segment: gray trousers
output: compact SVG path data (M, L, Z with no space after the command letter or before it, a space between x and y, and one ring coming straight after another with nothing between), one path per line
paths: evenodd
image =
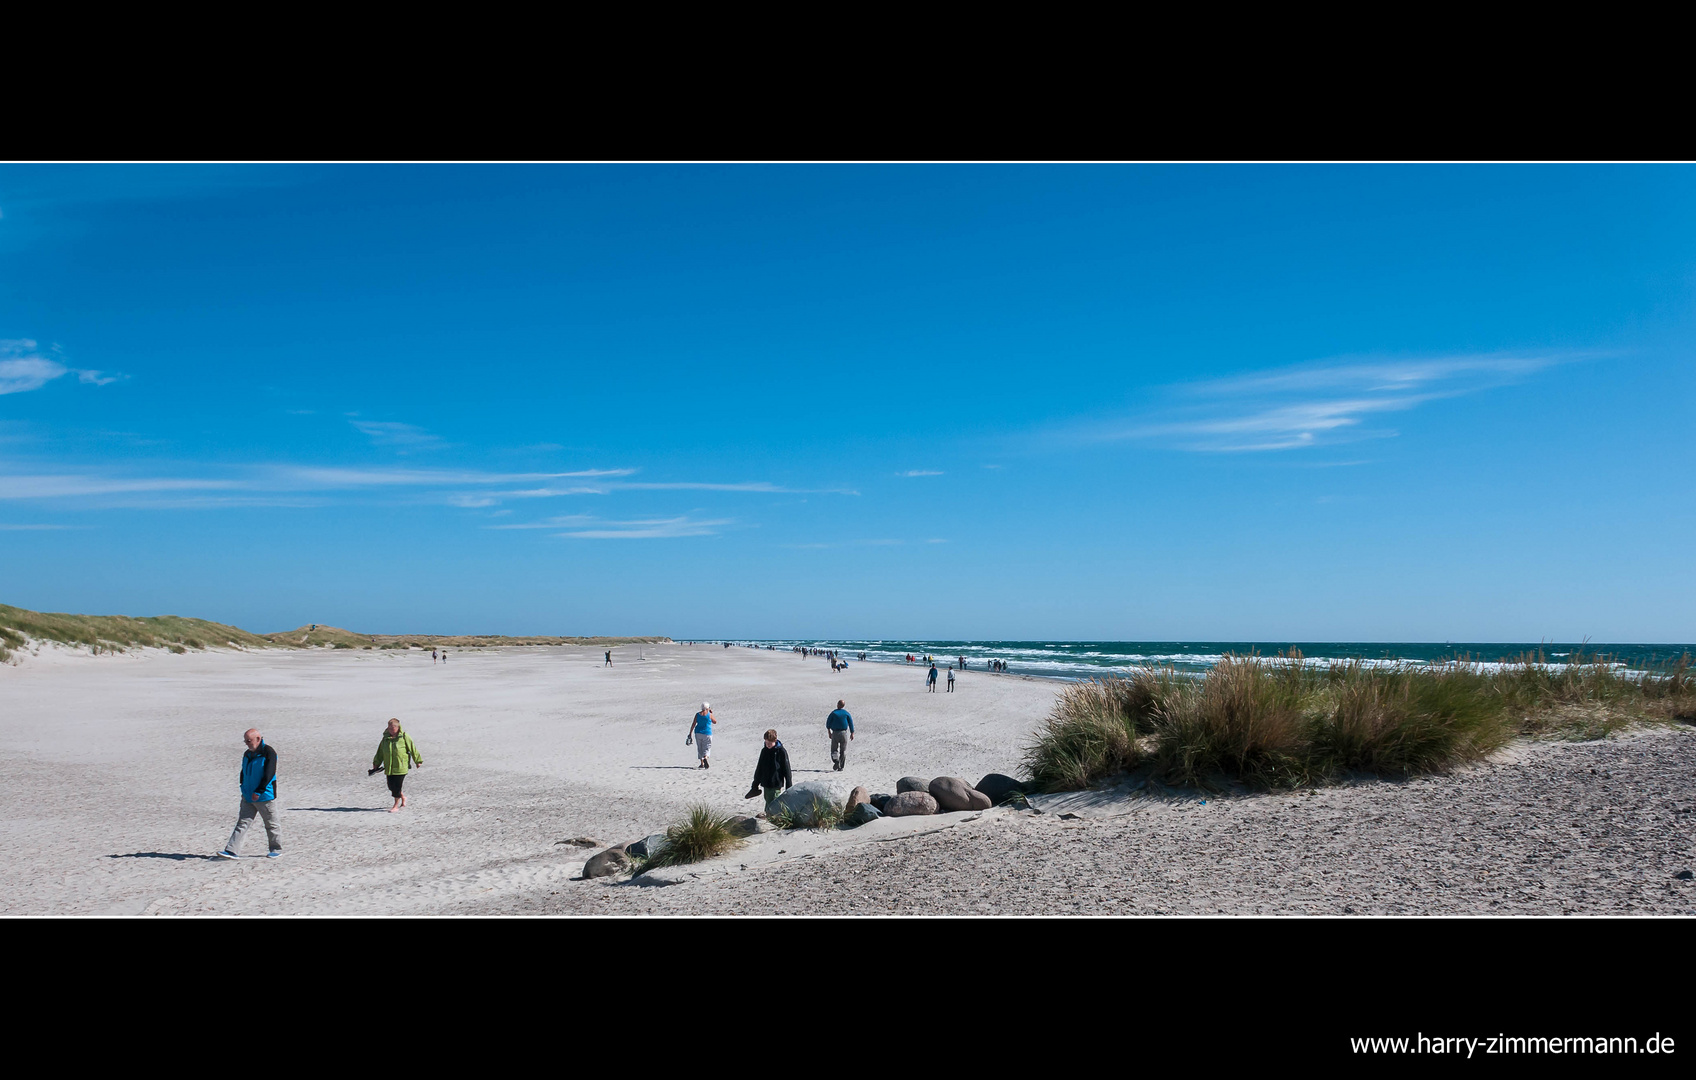
M831 730L829 733L833 765L839 770L845 767L848 748L849 734L846 730Z
M262 819L267 835L269 850L279 852L282 848L280 841L280 813L275 799L256 803L249 799L244 799L241 804L238 820L225 849L234 854L239 854L246 833L257 815Z

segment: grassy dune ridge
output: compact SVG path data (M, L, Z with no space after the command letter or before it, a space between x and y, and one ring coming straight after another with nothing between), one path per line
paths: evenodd
M1215 787L1236 781L1267 789L1324 783L1352 772L1402 776L1441 771L1480 759L1519 735L1553 734L1576 738L1599 738L1635 721L1696 720L1696 686L1688 655L1657 672L1628 676L1603 657L1577 655L1561 667L1534 653L1494 669L1466 662L1385 667L1356 662L1309 664L1297 653L1276 658L1229 656L1199 680L1168 669L1144 669L1128 677L1094 680L1068 686L1026 752L1025 769L1046 791L1078 790L1108 776L1139 767L1167 783Z
M670 641L665 637L565 637L549 636L507 637L492 635L379 635L361 634L322 624L275 633L258 634L206 620L173 616L139 617L43 613L0 604L0 663L10 659L13 651L25 647L29 640L55 642L88 648L95 653L117 653L135 647L167 648L174 652L220 647L255 648L299 648L388 649L405 648L568 645L605 647Z

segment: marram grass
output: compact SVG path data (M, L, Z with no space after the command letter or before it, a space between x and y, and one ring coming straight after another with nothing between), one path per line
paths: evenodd
M732 831L727 817L720 815L703 805L694 805L684 820L666 829L666 845L661 851L646 860L643 869L699 862L725 853L741 843Z
M1555 733L1596 738L1637 720L1696 719L1696 685L1687 656L1660 671L1628 676L1603 657L1574 656L1565 666L1551 666L1538 654L1490 669L1463 661L1427 666L1373 666L1358 662L1310 665L1297 653L1272 659L1229 655L1201 679L1186 678L1168 669L1140 670L1131 676L1076 683L1062 691L1054 710L1026 751L1025 768L1044 791L1077 790L1108 776L1146 764L1155 778L1174 784L1212 786L1222 781L1272 788L1322 783L1349 772L1404 776L1443 771L1484 757L1517 735Z

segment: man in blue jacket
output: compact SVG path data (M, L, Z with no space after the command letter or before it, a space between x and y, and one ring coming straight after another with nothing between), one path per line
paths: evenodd
M270 858L279 858L282 853L279 834L280 822L276 805L277 752L265 743L258 729L249 729L243 736L247 749L242 758L239 780L242 799L238 820L225 849L218 854L223 858L237 859L245 835L257 814L262 820L266 831Z
M828 715L826 724L831 746L831 755L834 771L842 771L845 767L848 744L854 737L854 728L852 716L845 708L845 701L839 699L836 709Z

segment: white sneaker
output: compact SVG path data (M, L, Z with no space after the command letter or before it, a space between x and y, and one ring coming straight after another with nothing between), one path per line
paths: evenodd
M231 859L238 859L237 855L227 850L223 850L217 854L216 858Z

